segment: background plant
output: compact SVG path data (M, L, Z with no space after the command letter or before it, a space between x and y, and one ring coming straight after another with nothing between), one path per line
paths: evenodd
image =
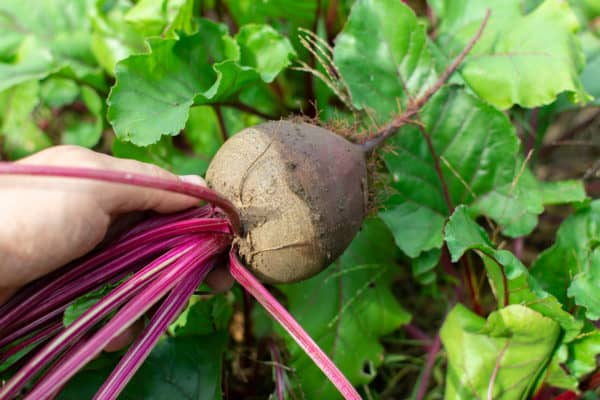
M54 144L69 143L157 164L178 173L203 173L214 151L233 133L264 120L305 114L364 140L402 112L431 85L476 32L488 8L492 13L486 30L457 73L389 143L372 164L378 184L373 214L346 253L325 272L306 282L276 288L295 317L367 398L576 398L594 398L600 380L598 372L600 300L595 292L600 285L599 224L600 206L597 201L598 111L597 105L600 44L597 27L600 4L593 0L488 0L409 2L390 0L269 1L117 0L40 0L33 8L28 2L7 0L0 3L0 127L3 159L15 159ZM256 398L274 397L335 399L336 391L289 337L273 325L263 311L236 289L226 295L197 295L124 392L123 397ZM107 354L91 365L60 395L66 398L89 398L117 361Z

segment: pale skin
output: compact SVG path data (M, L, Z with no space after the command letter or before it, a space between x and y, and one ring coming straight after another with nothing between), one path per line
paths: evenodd
M16 176L0 176L0 305L21 287L35 279L44 275L89 252L119 225L126 225L140 216L140 211L152 211L167 213L183 210L198 205L198 199L164 191L81 179ZM74 146L56 146L16 162L43 165L72 166L124 171L204 185L202 178L194 175L179 177L154 165L131 160L119 159ZM225 268L217 268L207 276L207 283L216 291L227 290L234 282ZM131 329L111 343L106 349L115 350L129 343L134 338L136 329Z

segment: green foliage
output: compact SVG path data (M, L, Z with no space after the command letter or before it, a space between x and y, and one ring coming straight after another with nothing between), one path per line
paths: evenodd
M492 13L482 37L452 77L370 160L374 200L370 217L346 253L321 275L301 283L274 288L291 312L363 394L371 399L415 397L424 374L427 341L415 344L401 328L411 321L433 339L440 332L444 348L434 363L426 397L515 399L528 398L543 385L576 391L596 368L600 345L598 288L600 280L600 200L589 201L581 175L559 170L575 160L543 156L551 141L561 142L564 121L598 113L600 62L599 0L438 0L405 2L394 0L297 1L287 0L41 0L34 2L2 0L0 12L0 158L14 160L56 144L74 144L154 164L178 174L203 174L216 150L235 132L263 121L311 112L360 143L426 93L477 31L487 8ZM239 344L227 340L227 332L244 308L240 289L221 295L195 295L124 392L122 398L221 398L221 376L233 391L250 387L259 398L274 386L259 368L272 368L261 346L282 335L284 371L293 389L308 398L334 399L339 395L300 348L256 305L251 312L241 357ZM115 364L119 355L103 355L69 383L59 398L90 398ZM63 318L67 325L102 296L103 290L86 295L69 306ZM317 34L311 53L299 38L299 27ZM569 216L554 235L555 204ZM0 364L1 382L24 351ZM563 139L579 142L576 130ZM248 376L259 377L260 382L243 383ZM308 68L324 79L310 78Z
M582 323L562 308L560 302L552 295L542 289L539 282L529 274L528 270L511 252L504 250L497 250L488 237L486 233L468 214L466 206L459 206L451 217L446 227L445 238L450 254L455 261L461 258L467 250L474 250L483 260L489 282L499 307L510 304L519 304L524 305L556 321L564 330L566 342L573 340L582 328Z
M426 106L421 113L421 120L439 158L435 159L431 153L423 133L418 127L410 126L403 128L402 133L390 141L395 152L383 156L391 175L394 192L388 202L390 208L382 213L383 220L391 227L399 247L409 256L416 257L423 251L441 247L443 240L443 227L450 210L437 169L439 164L448 190L449 198L452 205L472 203L479 196L511 182L515 175L515 159L518 149L518 140L510 123L503 114L463 91L454 88L440 91ZM481 131L486 133L482 138Z
M580 209L563 223L558 231L555 244L541 254L532 267L532 274L537 277L547 291L553 294L567 307L571 306L570 297L578 305L585 308L587 317L592 320L600 318L600 303L597 295L598 283L600 279L600 253L598 247L600 240L600 201L595 201Z
M288 40L266 25L247 25L233 38L228 35L226 26L201 19L198 33L176 39L154 39L150 41L151 53L131 56L117 64L116 71L117 82L110 95L108 116L119 139L143 146L157 142L162 135L177 135L185 125L192 105L226 102L247 86L261 82L270 82L284 68L289 64L294 51ZM147 114L144 110L153 110L153 114Z
M142 398L151 400L185 398L203 400L209 400L220 399L222 395L221 386L221 373L222 359L226 343L226 336L221 333L204 336L189 336L164 339L156 346L147 360L127 386L119 398L126 400L130 400ZM87 367L66 385L58 398L62 400L77 398L92 398L95 392L107 377L118 361L116 357L108 355L104 355Z
M384 120L394 113L399 112L398 107L405 105L408 96L416 97L430 86L436 78L427 44L425 27L419 23L412 10L401 2L392 0L358 0L352 9L351 14L343 30L336 40L334 55L334 61L352 94L352 102L359 109L367 108L375 111L378 118Z
M461 69L462 75L472 89L482 98L500 109L506 109L516 104L525 107L534 107L550 103L562 92L568 91L577 102L584 102L590 99L578 77L584 65L584 57L575 33L580 25L567 2L556 0L546 0L528 13L523 14L520 0L494 0L487 2L472 0L466 2L444 1L440 13L441 21L438 42L451 54L458 54L477 29L487 9L491 11L489 26ZM553 68L547 68L547 64L552 64Z
M487 321L458 304L449 314L441 330L441 338L448 354L448 372L446 382L445 399L491 398L496 399L530 399L537 379L543 372L551 358L560 334L560 329L555 322L528 308L518 305L512 305L490 314Z
M367 383L374 379L377 367L381 366L384 350L379 341L380 337L391 332L410 320L410 316L397 302L390 290L397 268L393 264L395 253L392 237L381 221L374 219L366 222L362 230L338 262L318 275L304 282L280 287L287 297L289 311L332 359L353 384L358 385ZM297 370L300 384L306 398L316 398L337 399L339 395L332 385L326 381L322 373L287 334L286 341L291 356L290 365Z

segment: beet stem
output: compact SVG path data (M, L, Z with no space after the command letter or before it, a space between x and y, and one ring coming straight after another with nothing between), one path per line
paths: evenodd
M78 349L69 359L65 360L51 373L43 378L24 399L31 400L45 398L54 393L91 360L115 337L119 335L132 324L157 302L181 280L182 275L197 268L199 263L204 263L211 257L222 251L229 243L222 238L216 236L203 242L189 244L184 255L179 251L177 259L152 282L148 285L126 305L83 346ZM85 314L81 319L85 320ZM77 324L76 320L73 325Z
M71 267L68 271L28 298L8 312L0 317L0 332L5 332L9 326L14 328L13 324L21 319L29 310L36 309L37 305L42 304L54 296L56 291L69 286L80 277L93 271L113 257L137 249L144 244L163 241L178 234L220 232L225 233L229 232L227 220L210 218L199 218L177 222L154 229L114 245L97 254L76 267Z
M139 292L163 270L171 264L194 248L194 242L186 242L163 255L130 278L93 306L43 348L0 389L0 399L7 399L14 395L22 388L24 384L48 364L71 343L78 339L104 317L112 311Z
M38 332L16 344L12 347L4 352L5 353L0 353L0 364L4 362L12 356L16 354L29 346L39 344L47 340L52 336L59 332L63 327L62 321L56 321L56 322L46 327Z
M101 170L92 168L51 166L22 164L7 162L0 162L0 174L60 177L69 177L96 180L115 183L119 183L148 188L159 189L187 195L206 201L219 207L227 214L236 233L240 231L241 225L240 218L237 210L231 202L210 189L206 187L178 180L166 179L122 171Z
M323 372L339 391L346 400L357 400L361 399L360 395L343 374L296 321L293 317L243 265L239 260L234 250L232 250L229 257L230 261L230 271L232 275L241 286L253 295L258 302L273 316L292 337L296 342Z

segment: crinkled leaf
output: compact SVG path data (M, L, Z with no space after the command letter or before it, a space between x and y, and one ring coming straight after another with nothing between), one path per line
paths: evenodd
M530 275L526 267L509 251L495 249L483 228L476 223L468 213L468 209L464 206L459 206L450 218L445 231L445 238L453 261L457 261L467 250L474 250L483 260L490 285L500 308L507 304L522 304L558 322L565 332L564 342L572 340L579 334L583 324L563 309L562 305L554 296L543 290L535 278Z
M381 364L384 349L379 342L379 337L395 330L410 319L409 314L400 306L390 290L396 267L393 263L395 250L392 237L380 220L373 219L368 221L339 261L315 277L304 282L280 287L287 297L289 310L354 385L369 383L375 376L377 367ZM290 365L298 371L298 378L307 399L338 399L339 394L308 357L289 336L285 336L291 358Z
M334 53L334 61L351 92L353 104L359 108L368 108L374 110L378 118L385 120L393 113L398 112L398 105L406 105L407 93L414 97L426 90L432 83L436 77L427 43L425 27L419 23L413 11L401 1L389 0L358 0L354 5L345 27L337 38Z
M114 70L116 63L134 53L145 53L148 49L143 34L139 32L130 24L124 19L127 12L132 6L130 2L126 0L118 0L110 3L106 2L101 5L100 2L93 8L89 10L89 17L92 26L91 49L99 65L109 74L114 75Z
M235 40L227 35L227 27L202 19L199 32L191 36L183 36L179 39L151 40L152 53L132 56L118 63L116 69L117 82L110 95L108 116L119 138L143 146L154 143L163 135L177 135L185 125L191 106L227 100L249 85L273 79L275 75L288 65L294 53L287 39L273 31L269 26L253 25L242 28Z
M441 330L441 338L447 353L448 361L448 372L446 378L445 399L491 398L501 400L525 399L529 398L539 376L545 371L560 337L560 329L557 323L526 307L518 305L512 305L490 314L487 321L473 313L459 303L449 314Z
M39 85L37 81L30 81L10 88L0 93L0 130L0 134L4 140L4 150L10 159L17 159L23 157L47 147L52 144L50 140L41 130L36 124L33 119L32 114L39 101Z
M580 209L574 214L564 221L557 233L555 244L541 254L532 266L531 272L546 290L555 296L568 307L572 306L568 300L568 296L574 299L575 304L585 307L587 317L591 319L600 319L600 304L597 293L600 280L600 249L598 245L600 241L600 201L593 201L589 205Z
M15 59L8 62L0 63L0 90L33 79L40 79L61 69L66 76L74 76L97 87L102 87L104 82L90 49L90 27L86 12L93 5L93 0L72 1L68 0L38 0L33 8L29 2L14 0L5 0L0 3L0 26L12 39L12 45L4 50L9 53L17 51ZM0 59L7 58L8 54L0 54Z
M515 165L519 144L513 128L505 115L474 97L456 88L439 91L424 108L421 115L426 131L430 136L437 155L445 161L440 161L441 169L453 205L472 203L474 198L511 183L516 172ZM392 230L398 246L409 256L415 257L423 251L441 247L443 235L442 228L449 211L431 153L420 129L414 126L407 126L388 142L394 150L383 156L391 175L393 193L387 204L387 210L381 213L382 218Z
M290 64L290 55L294 54L294 50L288 40L282 40L282 36L272 28L266 25L249 24L243 26L235 37L240 49L240 64L254 68L260 75L262 80L266 82L270 82L284 69Z
M143 399L148 400L181 399L210 400L221 399L221 376L222 360L227 342L227 336L222 332L213 335L166 338L158 343L140 369L126 387L118 399L129 400ZM70 381L57 398L63 400L91 398L114 367L118 361L118 356L103 356L99 359L94 361Z
M472 89L482 98L500 109L506 109L515 104L529 108L551 103L561 92L569 92L575 101L582 102L590 99L578 77L584 65L584 56L576 34L579 24L567 1L546 0L529 13L523 14L520 0L493 0L484 2L476 0L461 2L446 0L441 10L439 31L437 40L441 47L451 54L458 54L479 27L487 8L491 10L490 21L481 39L473 49L461 68L463 77Z
M164 37L173 37L176 32L183 32L187 34L193 33L196 29L193 18L194 0L141 0L130 9L125 16L125 20L135 26L137 30L147 36L161 35Z

